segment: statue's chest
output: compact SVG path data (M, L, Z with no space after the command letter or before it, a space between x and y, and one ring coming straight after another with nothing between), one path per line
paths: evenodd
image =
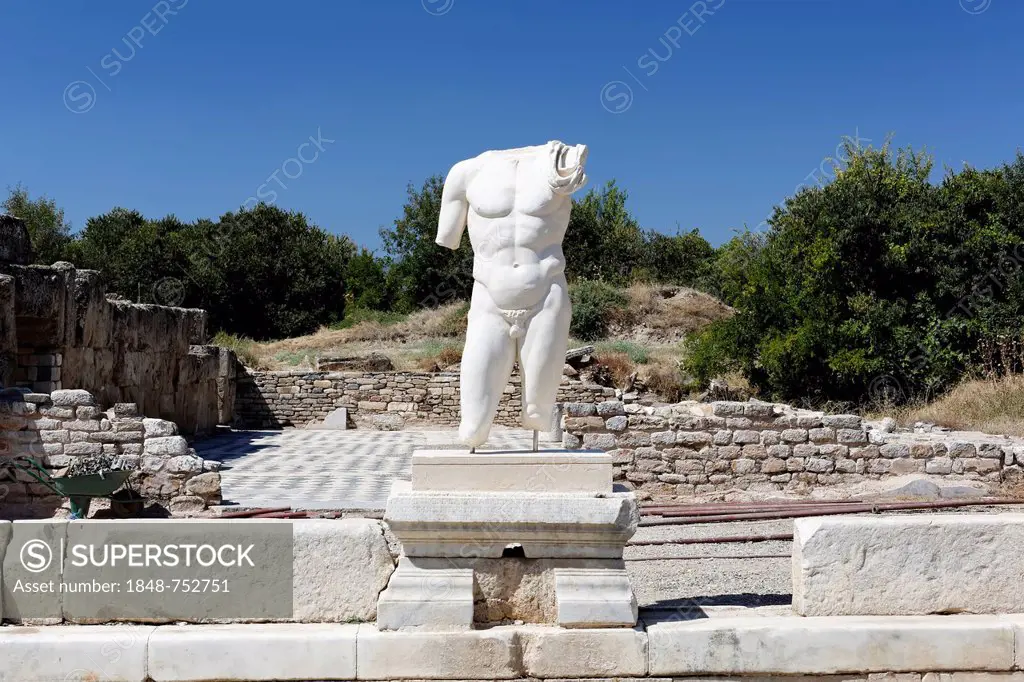
M492 218L504 217L515 212L533 215L543 215L553 210L556 198L547 180L546 168L536 159L493 159L488 161L478 171L467 188L467 199L474 212L483 217Z

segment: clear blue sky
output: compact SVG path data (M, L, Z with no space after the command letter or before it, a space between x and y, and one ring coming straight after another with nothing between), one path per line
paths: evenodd
M737 0L610 2L591 0L289 0L200 0L64 2L53 0L6 0L0 5L5 57L5 101L0 110L0 187L23 182L33 195L48 194L62 205L76 230L90 217L122 205L156 218L172 212L184 220L217 216L242 205L277 170L287 190L270 180L277 205L301 211L322 227L377 247L377 229L399 216L406 187L486 149L537 144L553 139L590 145L591 187L613 178L629 192L631 209L644 227L669 232L697 227L716 245L745 223L753 228L834 151L842 136L858 134L878 144L891 132L898 145L928 146L939 164L990 166L1011 158L1024 133L1024 89L1022 85L1024 3L1019 0ZM317 131L335 142L300 150L312 163L286 162Z

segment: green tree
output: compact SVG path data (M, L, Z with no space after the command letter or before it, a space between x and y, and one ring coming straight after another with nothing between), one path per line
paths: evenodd
M633 279L642 279L653 282L692 286L704 283L710 275L716 254L715 249L702 237L696 228L688 232L678 232L674 236L651 231L644 235L644 244L642 248L641 270L634 273Z
M616 285L624 285L633 280L634 270L644 262L645 249L644 233L626 207L627 194L611 181L599 190L592 189L579 200L574 200L567 230L563 243L568 277L574 281L578 279L599 280Z
M204 308L209 312L211 328L259 339L280 338L308 333L342 319L344 312L344 276L354 248L349 238L336 236L308 223L304 215L261 204L251 209L226 214L216 221L202 219L186 225L173 216L151 221L138 212L119 208L89 220L74 248L77 264L102 271L110 289L141 302Z
M781 398L837 399L864 402L881 397L901 399L933 396L982 363L994 372L1021 371L1019 345L1024 319L1024 155L997 169L947 171L939 186L929 182L933 162L927 154L907 149L894 152L887 145L880 149L848 149L851 164L826 186L804 189L775 210L766 237L741 236L719 251L718 275L724 298L739 310L734 318L713 324L690 343L689 368L704 380L725 369L739 368L766 393ZM875 396L876 388L895 389L896 395ZM1010 353L987 352L1002 348Z
M407 189L407 197L402 216L389 228L381 228L380 235L390 262L387 271L387 288L394 294L394 309L407 312L424 307L434 307L452 300L469 298L472 288L472 255L468 235L464 233L459 249L453 251L437 245L435 241L438 225L444 179L438 174L427 179L418 191L412 184Z
M714 294L730 305L735 305L744 294L751 283L751 269L759 260L760 254L766 243L766 234L744 230L714 251L714 259L708 271L704 274L699 283L701 288Z
M373 252L365 248L361 248L349 259L345 277L347 294L352 305L357 308L384 311L390 309L392 300L388 287L386 268L386 262L382 259L375 256Z
M71 250L73 262L80 267L99 270L111 291L121 294L137 302L180 304L180 297L172 296L172 300L165 300L155 288L158 282L168 277L179 278L183 276L183 259L172 237L185 226L172 215L159 220L148 220L138 211L116 208L106 213L89 219Z
M353 249L348 238L334 236L307 222L305 215L262 204L223 215L217 223L202 221L193 226L182 241L189 256L186 284L196 284L195 305L209 310L215 328L257 339L283 338L311 333L321 326L340 321L344 315L345 297L344 274Z
M733 245L731 255L749 256L742 277L730 276L727 299L740 310L734 318L714 324L695 341L690 368L704 378L725 364L737 365L767 393L788 400L802 397L864 400L878 377L903 373L902 362L937 313L927 293L936 287L936 272L929 268L939 218L937 189L928 182L932 162L927 155L905 149L893 154L889 148L860 150L849 146L850 164L827 186L804 189L775 211L764 245L749 249L741 242ZM929 358L921 373L933 377L937 368L936 358ZM704 346L718 345L718 352Z
M33 200L24 186L19 184L13 188L9 188L8 198L3 202L2 207L5 212L21 219L25 222L33 246L35 263L48 265L68 257L68 247L72 240L70 224L65 218L63 209L58 207L55 201L44 195Z

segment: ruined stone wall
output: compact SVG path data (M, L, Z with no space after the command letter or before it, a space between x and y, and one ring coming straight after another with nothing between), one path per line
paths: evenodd
M858 482L888 476L917 473L993 483L1020 481L1024 461L1024 441L980 434L885 432L867 427L857 415L830 415L793 408L787 405L756 402L681 403L660 408L606 401L564 404L563 445L571 449L599 449L613 454L617 480L625 481L648 496L686 497L715 490L742 489L799 493L816 486Z
M339 407L347 408L356 424L372 425L372 420L383 415L391 415L408 423L458 424L459 406L459 376L455 373L395 372L332 372L286 371L282 372L244 372L238 376L235 409L236 425L249 428L278 428L284 426L299 426L323 420L330 412ZM597 402L614 397L614 389L564 380L558 396L559 402ZM506 386L495 423L511 426L518 426L521 405L519 376L514 376Z
M136 404L120 402L105 412L99 408L93 395L83 390L58 390L49 395L7 390L0 395L0 460L21 455L28 456L56 475L80 457L98 455L120 455L128 465L140 467L129 479L129 484L149 502L159 504L175 514L202 511L208 504L220 502L220 477L217 462L206 462L196 455L173 422L140 416ZM0 519L7 516L2 510L17 507L56 508L62 502L50 489L24 473L0 467Z
M0 274L0 386L7 386L12 385L16 368L17 348L17 342L15 328L15 283L13 277Z
M16 385L42 394L68 386L91 391L102 406L126 401L136 403L142 413L176 422L185 433L205 433L231 418L235 359L231 350L201 344L206 342L206 311L131 303L106 294L98 272L77 269L63 262L50 267L0 263L0 385Z

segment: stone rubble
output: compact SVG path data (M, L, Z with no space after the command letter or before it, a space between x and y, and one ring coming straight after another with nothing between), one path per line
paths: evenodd
M57 390L50 394L29 393L23 390L6 390L0 397L0 456L28 455L56 475L87 472L99 461L117 462L118 468L135 470L128 483L149 502L160 504L176 514L197 513L221 501L219 463L204 461L191 449L174 422L140 417L134 403L120 403L108 410L101 411L91 393L83 390ZM8 489L2 505L43 508L60 506L60 501L49 488L22 473L11 471L0 473L0 481Z

